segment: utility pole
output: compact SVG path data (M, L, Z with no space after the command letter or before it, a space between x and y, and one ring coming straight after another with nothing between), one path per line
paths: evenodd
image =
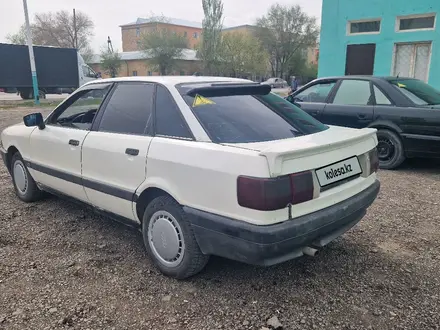
M34 56L32 40L32 35L30 27L28 12L27 4L27 0L23 0L23 3L25 18L26 31L28 47L29 53L31 72L32 78L33 90L34 100L36 105L39 105L40 101L39 100L39 95L38 84L37 75Z
M107 41L108 47L108 51L109 53L113 53L114 52L111 40L109 36L108 37Z
M74 46L78 51L78 43L77 34L76 17L76 12L74 7L73 12L73 17L74 33Z

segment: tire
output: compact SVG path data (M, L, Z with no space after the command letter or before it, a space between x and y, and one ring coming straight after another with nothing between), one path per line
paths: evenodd
M39 99L46 99L46 93L44 92L45 91L39 90Z
M394 132L390 130L384 129L380 129L377 131L378 143L378 147L377 145L379 160L379 167L383 169L394 169L401 165L404 162L405 158L404 150L402 141L398 135Z
M185 213L182 208L174 199L169 196L159 196L150 202L144 213L142 227L142 231L144 244L149 256L153 261L156 267L165 275L177 279L184 279L192 276L201 271L209 260L209 256L202 253L197 243L190 224Z
M27 89L23 90L22 90L18 93L20 93L20 97L24 100L28 100L32 98L32 94L31 90Z
M43 196L43 192L40 190L30 174L19 152L17 152L12 156L11 163L11 174L14 187L17 197L21 200L27 203L34 202L40 200Z

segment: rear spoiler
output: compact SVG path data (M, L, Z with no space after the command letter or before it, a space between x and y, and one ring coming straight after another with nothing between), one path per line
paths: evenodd
M190 89L185 93L190 96L194 96L198 94L209 97L223 96L244 95L266 95L270 93L271 89L270 85L265 85L257 83L214 83L209 86L205 86L197 87Z

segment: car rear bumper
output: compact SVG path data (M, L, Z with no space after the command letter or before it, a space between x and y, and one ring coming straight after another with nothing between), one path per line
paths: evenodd
M255 225L205 212L188 207L183 208L188 215L197 241L201 250L204 254L215 255L250 264L268 266L280 263L303 255L303 248L308 247L320 248L337 238L357 224L366 215L366 210L373 202L377 196L380 189L380 183L376 180L374 184L358 194L342 202L316 212L277 224L264 226Z

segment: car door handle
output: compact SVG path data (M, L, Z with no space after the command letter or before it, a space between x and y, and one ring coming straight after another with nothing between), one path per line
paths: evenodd
M70 139L69 141L69 145L76 146L80 145L79 144L79 141L78 140Z
M314 116L319 115L320 111L318 110L313 110L315 111L310 111L310 114Z
M127 155L136 156L139 154L139 150L137 149L127 148L125 151L125 152Z
M365 114L359 114L357 115L359 119L366 119L367 117L367 115Z

